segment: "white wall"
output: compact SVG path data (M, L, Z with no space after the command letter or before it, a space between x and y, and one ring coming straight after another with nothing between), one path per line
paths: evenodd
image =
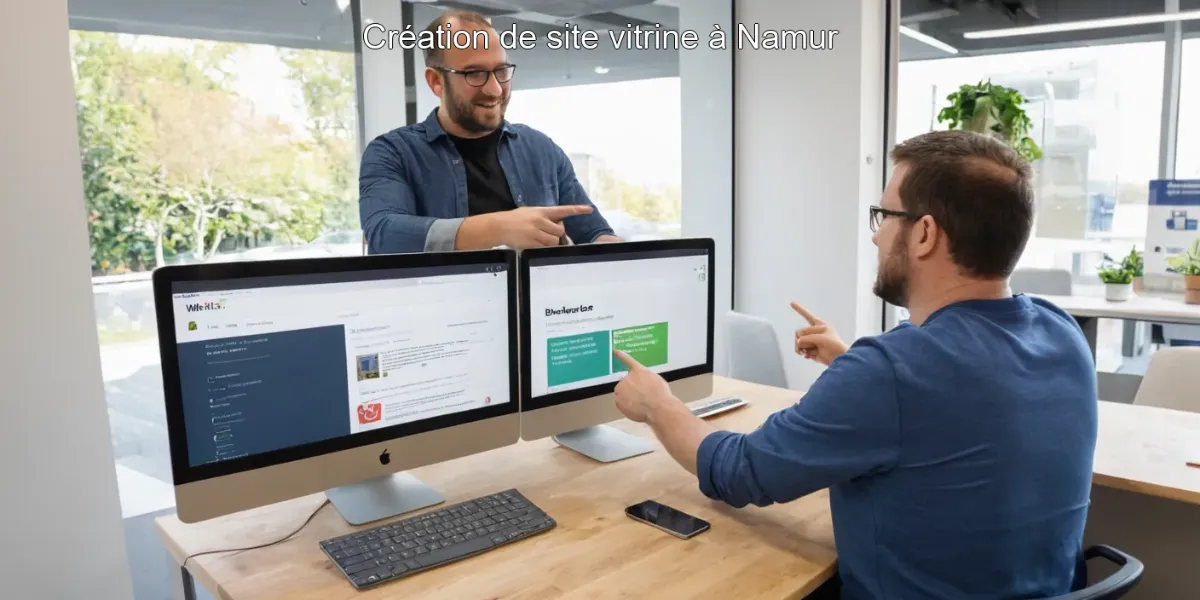
M836 2L780 2L773 0L739 0L737 21L776 30L838 30L832 50L738 50L736 60L736 142L735 309L771 319L779 335L791 386L806 387L819 375L822 367L795 357L790 343L802 320L789 307L790 300L799 302L836 327L846 340L880 332L882 307L871 291L874 280L876 253L868 226L868 206L878 203L883 185L883 80L885 4L876 0L844 0Z
M721 325L723 316L731 307L733 234L732 212L733 196L733 96L731 88L733 73L733 53L728 51L713 50L703 43L698 49L680 51L681 107L682 234L687 237L712 237L716 248L715 312L716 318L714 369L719 374L725 374L727 366L724 337ZM730 0L691 0L680 5L680 29L700 32L702 39L718 23L726 32L732 29L732 12Z
M132 597L100 364L90 281L89 256L70 61L66 0L41 0L34 2L6 2L0 13L0 78L7 91L0 116L0 223L4 224L0 242L0 278L5 284L0 299L0 380L3 384L0 412L0 528L10 547L0 562L0 584L5 598L65 599L100 598L116 600Z

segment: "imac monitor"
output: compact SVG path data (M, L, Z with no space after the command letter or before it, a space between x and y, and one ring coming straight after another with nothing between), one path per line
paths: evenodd
M612 353L617 348L663 376L670 383L673 393L686 403L712 395L714 296L714 242L710 239L684 239L538 248L522 251L519 260L521 274L522 382L521 438L531 440L551 436L559 443L605 463L647 452L653 448L647 441L603 425L623 417L614 405L614 387L627 369Z
M516 254L510 250L479 251L175 266L155 270L154 286L173 477L179 519L191 523L324 490L347 521L358 525L443 501L439 494L411 476L397 472L515 443L519 440L516 304L517 286Z

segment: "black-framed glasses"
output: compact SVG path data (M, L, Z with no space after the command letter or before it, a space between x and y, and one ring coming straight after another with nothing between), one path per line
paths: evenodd
M499 84L510 82L517 66L513 64L506 64L491 70L477 69L465 70L461 70L444 67L434 67L441 71L462 75L467 84L476 87L482 87L487 84L489 77L494 76Z
M904 211L891 210L876 206L870 207L869 225L872 232L876 232L881 224L884 218L889 216L907 219L912 219L913 215Z

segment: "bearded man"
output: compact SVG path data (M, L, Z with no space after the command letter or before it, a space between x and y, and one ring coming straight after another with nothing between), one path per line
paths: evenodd
M472 11L446 11L426 27L427 37L439 42L425 51L425 80L441 103L423 122L392 130L372 140L364 150L360 171L360 220L370 254L483 249L502 246L520 249L574 243L621 242L585 193L565 152L546 135L528 126L505 121L516 65L511 63L497 33L486 17Z
M925 133L898 146L893 153L895 168L880 205L871 208L869 221L879 253L875 294L910 311L910 320L885 333L845 344L831 326L794 303L793 308L809 322L795 333L795 352L828 366L798 403L771 415L756 432L745 434L716 430L675 399L664 380L623 353L615 354L631 368L615 390L617 407L631 420L648 423L671 455L697 478L701 493L735 507L784 503L829 487L839 574L813 597L850 599L911 598L938 600L999 600L1055 597L1084 586L1082 540L1088 509L1098 409L1093 357L1074 318L1044 300L1013 294L1007 284L1031 233L1034 209L1031 166L1010 148L989 136L959 131Z

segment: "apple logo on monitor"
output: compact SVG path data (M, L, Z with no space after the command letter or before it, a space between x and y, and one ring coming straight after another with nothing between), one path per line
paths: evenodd
M380 454L379 459L381 465L388 465L390 462L390 455L386 449Z

